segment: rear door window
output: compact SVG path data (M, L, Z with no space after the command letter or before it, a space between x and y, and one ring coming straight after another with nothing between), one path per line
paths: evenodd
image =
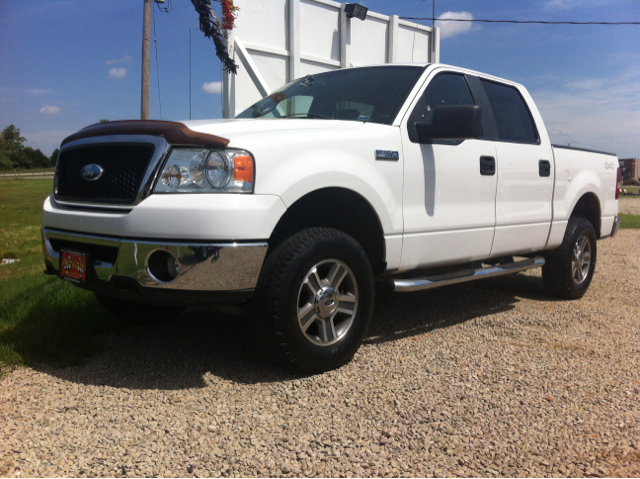
M481 79L481 82L487 95L493 111L498 131L498 140L503 141L523 143L531 143L535 144L539 143L539 137L529 109L519 91L513 87Z

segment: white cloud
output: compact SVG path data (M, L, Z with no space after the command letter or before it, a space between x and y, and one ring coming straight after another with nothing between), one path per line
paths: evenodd
M106 62L107 65L121 63L129 63L133 60L132 59L129 55L126 55L122 57L117 59L113 59Z
M32 95L36 96L40 96L46 94L50 92L50 90L46 89L26 89L27 92Z
M614 0L548 0L544 3L543 8L547 10L566 10L575 8L582 9L590 7L606 7L607 4L618 3Z
M39 110L40 115L45 116L53 116L62 113L63 109L62 107L56 106L45 106Z
M544 8L551 9L566 9L571 7L574 2L571 0L549 0L544 4Z
M543 118L552 141L561 144L613 152L620 157L640 157L640 138L637 134L640 130L640 69L635 68L604 79L587 78L580 81L568 82L555 89L540 90L532 94Z
M440 28L441 34L441 39L442 39L478 29L479 27L475 26L473 22L465 21L436 21L435 26ZM449 11L442 14L437 19L450 19L473 20L473 15L469 12L464 11L458 12L453 12Z
M114 80L120 80L127 76L127 69L123 68L111 68L109 71L108 77L107 78Z
M220 81L217 82L215 81L211 82L205 83L202 86L202 90L207 93L212 94L218 94L222 93L222 82Z

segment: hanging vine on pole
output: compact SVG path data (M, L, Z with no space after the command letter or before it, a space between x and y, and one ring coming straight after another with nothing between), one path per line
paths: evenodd
M191 0L192 3L199 16L199 22L200 30L204 33L205 37L212 39L214 43L217 57L221 60L225 71L236 74L238 66L229 55L223 39L227 38L227 32L233 28L237 13L238 7L233 6L233 0L219 0L222 6L222 13L223 21L222 26L216 16L211 6L211 0Z

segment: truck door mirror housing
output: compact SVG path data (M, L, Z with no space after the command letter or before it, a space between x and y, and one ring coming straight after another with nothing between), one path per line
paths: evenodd
M480 106L474 105L444 105L436 107L434 116L431 124L416 122L415 125L419 143L430 143L435 140L454 140L477 139L481 138L482 134L482 111Z

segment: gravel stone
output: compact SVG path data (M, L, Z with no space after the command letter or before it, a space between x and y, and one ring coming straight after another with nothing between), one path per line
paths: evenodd
M6 375L0 384L0 475L16 477L180 476L217 477L256 476L354 477L528 476L640 476L640 230L621 230L618 236L598 243L599 261L591 289L579 301L559 301L545 294L539 270L412 294L381 294L376 300L376 311L369 335L352 362L338 370L306 378L265 363L247 339L248 318L195 309L188 310L176 323L141 327L122 335L101 337L103 349L84 366L61 369L21 367Z

